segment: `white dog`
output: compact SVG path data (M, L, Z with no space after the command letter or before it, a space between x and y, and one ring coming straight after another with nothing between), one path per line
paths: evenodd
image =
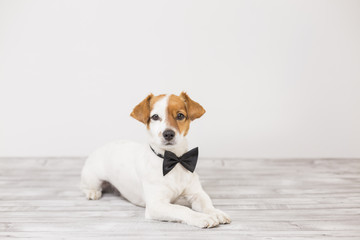
M149 219L169 221L178 221L202 228L207 228L231 222L228 215L214 207L211 200L201 187L198 175L194 171L197 158L197 149L188 152L186 137L191 121L201 117L205 112L202 106L191 99L186 93L182 92L179 96L173 95L163 95L155 96L151 94L135 107L131 116L146 125L149 136L149 144L141 144L125 141L109 143L91 154L83 167L81 180L82 188L88 199L95 200L101 198L103 181L111 183L121 194L125 198L136 205L146 207L145 217ZM192 210L185 206L175 204L180 198L184 198L190 203ZM169 162L165 163L165 158L170 158Z

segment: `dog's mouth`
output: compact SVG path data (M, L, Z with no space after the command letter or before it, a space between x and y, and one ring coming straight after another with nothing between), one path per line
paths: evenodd
M171 146L175 145L175 142L173 141L163 141L163 143L162 144L166 146Z

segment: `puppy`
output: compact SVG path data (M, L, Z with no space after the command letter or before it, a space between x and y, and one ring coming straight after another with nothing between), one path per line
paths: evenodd
M190 122L202 116L205 112L204 108L192 99L183 91L179 96L173 95L149 95L135 107L130 115L137 120L145 124L149 138L149 144L142 144L126 141L111 142L97 150L89 156L82 170L81 185L86 197L93 200L100 199L102 192L102 183L106 181L111 183L121 194L125 198L136 205L146 207L145 217L149 219L168 221L175 221L202 228L208 228L231 222L228 215L214 207L211 200L202 188L198 175L194 171L197 158L197 148L188 152L186 136L189 130ZM176 204L182 197L186 199L192 208Z

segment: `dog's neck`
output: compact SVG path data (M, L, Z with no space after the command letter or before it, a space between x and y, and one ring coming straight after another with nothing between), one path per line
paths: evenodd
M173 153L179 157L181 156L188 151L188 145L186 140L183 140L182 143L177 144L176 147L170 147L166 149L163 148L155 144L151 143L149 143L149 144L154 151L158 154L164 155L165 151L165 150L173 152Z

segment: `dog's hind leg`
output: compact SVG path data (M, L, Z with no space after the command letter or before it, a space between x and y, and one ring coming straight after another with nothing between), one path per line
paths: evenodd
M102 194L102 185L103 181L97 177L96 173L92 170L86 165L85 165L82 171L81 178L81 187L86 196L87 199L92 200L99 200Z

